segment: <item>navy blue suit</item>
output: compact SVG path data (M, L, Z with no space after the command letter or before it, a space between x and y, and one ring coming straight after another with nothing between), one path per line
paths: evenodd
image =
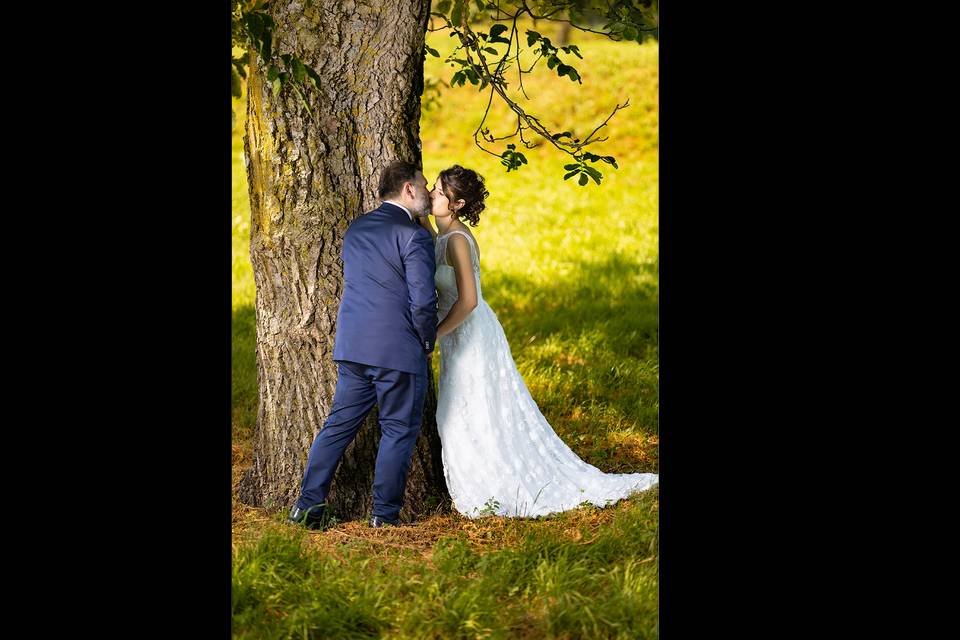
M437 325L434 246L430 233L414 221L399 207L385 202L377 209L361 216L352 222L343 239L344 288L339 309L333 359L338 363L338 379L331 412L311 448L297 505L304 509L325 502L334 473L344 450L353 440L369 410L378 403L381 434L373 488L373 515L389 521L398 521L411 457L419 434L427 383L427 354L434 350Z

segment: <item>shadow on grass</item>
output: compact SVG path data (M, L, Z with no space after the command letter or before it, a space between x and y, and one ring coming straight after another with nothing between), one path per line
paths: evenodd
M644 264L613 253L602 260L587 260L565 264L569 276L546 284L521 276L492 272L483 274L483 295L498 316L510 343L512 354L538 406L559 436L585 461L607 472L658 472L659 361L658 356L658 261Z
M563 340L571 340L586 334L594 334L618 353L641 359L656 350L658 335L658 263L641 263L628 260L616 253L601 261L584 261L574 264L570 270L573 275L545 286L525 278L494 272L484 273L482 284L484 297L497 314L515 351L530 337L552 334Z
M511 351L540 409L563 440L586 461L608 472L657 471L658 391L658 262L642 263L613 254L602 260L568 264L569 277L544 285L525 277L494 272L485 273L482 285L484 297L496 313L511 344ZM252 441L258 404L254 307L247 305L234 310L232 321L232 404L234 444L242 446Z
M232 380L232 431L234 444L251 443L254 433L258 403L255 312L253 306L248 304L233 310L232 318L231 358Z

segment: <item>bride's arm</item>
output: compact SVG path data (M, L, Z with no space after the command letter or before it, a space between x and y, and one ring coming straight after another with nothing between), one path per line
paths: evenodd
M429 231L435 243L437 237L437 233L434 229L429 220L429 216L423 216L415 218L418 223Z
M458 233L449 238L447 250L453 259L448 261L455 270L458 293L458 298L437 328L437 338L443 336L451 332L468 317L478 303L476 284L470 257L470 250L467 239Z

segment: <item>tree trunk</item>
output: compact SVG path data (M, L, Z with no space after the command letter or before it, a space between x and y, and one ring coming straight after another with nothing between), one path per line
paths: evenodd
M239 497L245 503L275 511L291 507L298 496L307 454L331 407L337 375L332 356L338 308L342 291L341 240L351 220L379 205L376 190L381 169L395 158L420 163L419 123L425 34L430 0L296 0L290 3L272 3L274 53L294 53L321 76L320 89L307 91L309 110L291 89L285 88L275 97L266 78L267 68L256 53L251 53L245 145L251 209L251 257L256 288L256 308L259 405L252 467L240 482ZM371 513L373 473L380 434L375 408L346 452L332 483L328 505L343 520L363 519ZM401 520L407 523L449 500L443 476L435 414L436 394L431 372L421 432L410 468Z

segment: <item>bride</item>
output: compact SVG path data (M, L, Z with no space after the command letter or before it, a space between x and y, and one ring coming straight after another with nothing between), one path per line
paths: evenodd
M438 344L441 354L438 390L437 423L442 446L442 462L447 485L456 511L470 518L486 515L535 517L572 509L586 501L600 507L659 484L657 473L607 474L580 459L557 435L537 407L515 365L510 348L497 317L484 300L481 292L479 248L463 219L476 226L487 195L482 176L456 164L440 174L431 193L432 212L440 233L435 232L426 217L417 219L435 237L436 283L438 294Z

